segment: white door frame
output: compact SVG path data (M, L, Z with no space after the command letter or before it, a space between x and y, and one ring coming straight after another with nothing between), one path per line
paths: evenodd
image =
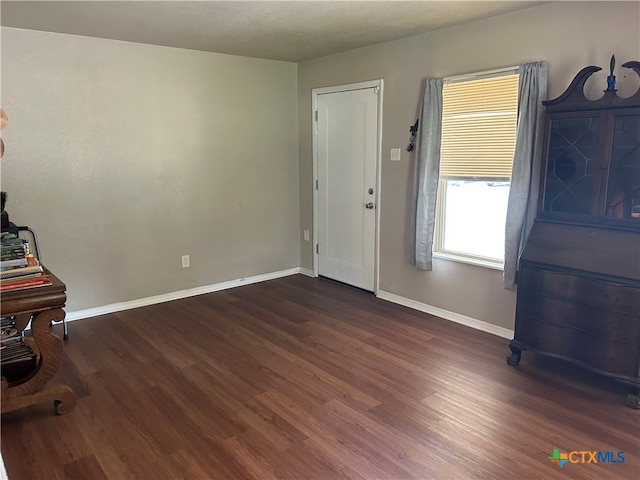
M313 204L313 276L318 278L318 251L316 247L318 243L318 191L316 187L318 179L318 154L317 150L318 130L318 123L315 116L318 108L318 96L322 94L335 93L347 91L371 88L377 88L377 116L378 124L376 154L376 181L374 198L375 206L374 272L374 294L378 294L379 284L379 262L380 210L381 160L383 92L383 79L374 80L335 86L312 89L312 126L313 178L312 182Z

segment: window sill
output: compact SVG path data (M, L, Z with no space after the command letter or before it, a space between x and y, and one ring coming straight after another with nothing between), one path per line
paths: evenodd
M433 257L447 260L479 266L496 270L502 271L504 270L504 266L503 262L499 262L491 260L478 257L470 257L453 253L445 252L433 252Z

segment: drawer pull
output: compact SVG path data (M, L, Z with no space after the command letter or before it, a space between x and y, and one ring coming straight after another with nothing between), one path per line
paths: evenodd
M613 325L606 322L603 322L602 325L608 330L612 332L618 329L617 325L613 324Z
M614 303L616 303L620 298L620 297L614 294L610 295L609 294L605 294L605 298L610 301Z

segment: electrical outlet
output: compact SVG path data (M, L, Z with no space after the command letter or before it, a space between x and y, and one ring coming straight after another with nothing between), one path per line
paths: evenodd
M304 230L304 240L306 241L310 241L310 231L308 230Z
M189 255L183 255L182 258L182 268L186 268L190 266L190 259Z

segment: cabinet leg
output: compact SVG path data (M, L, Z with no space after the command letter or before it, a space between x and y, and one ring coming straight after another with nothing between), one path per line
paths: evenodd
M509 347L512 353L506 357L506 360L508 365L514 366L518 365L521 359L521 355L522 349L511 342L509 345Z
M56 411L59 415L63 415L72 411L76 403L76 397L71 388L66 385L58 384L52 384L41 390L27 395L4 399L2 400L1 409L2 413L8 412L17 409L47 401L52 401Z
M640 409L640 389L633 387L635 388L629 388L628 394L625 400L625 404L629 407L635 409Z

